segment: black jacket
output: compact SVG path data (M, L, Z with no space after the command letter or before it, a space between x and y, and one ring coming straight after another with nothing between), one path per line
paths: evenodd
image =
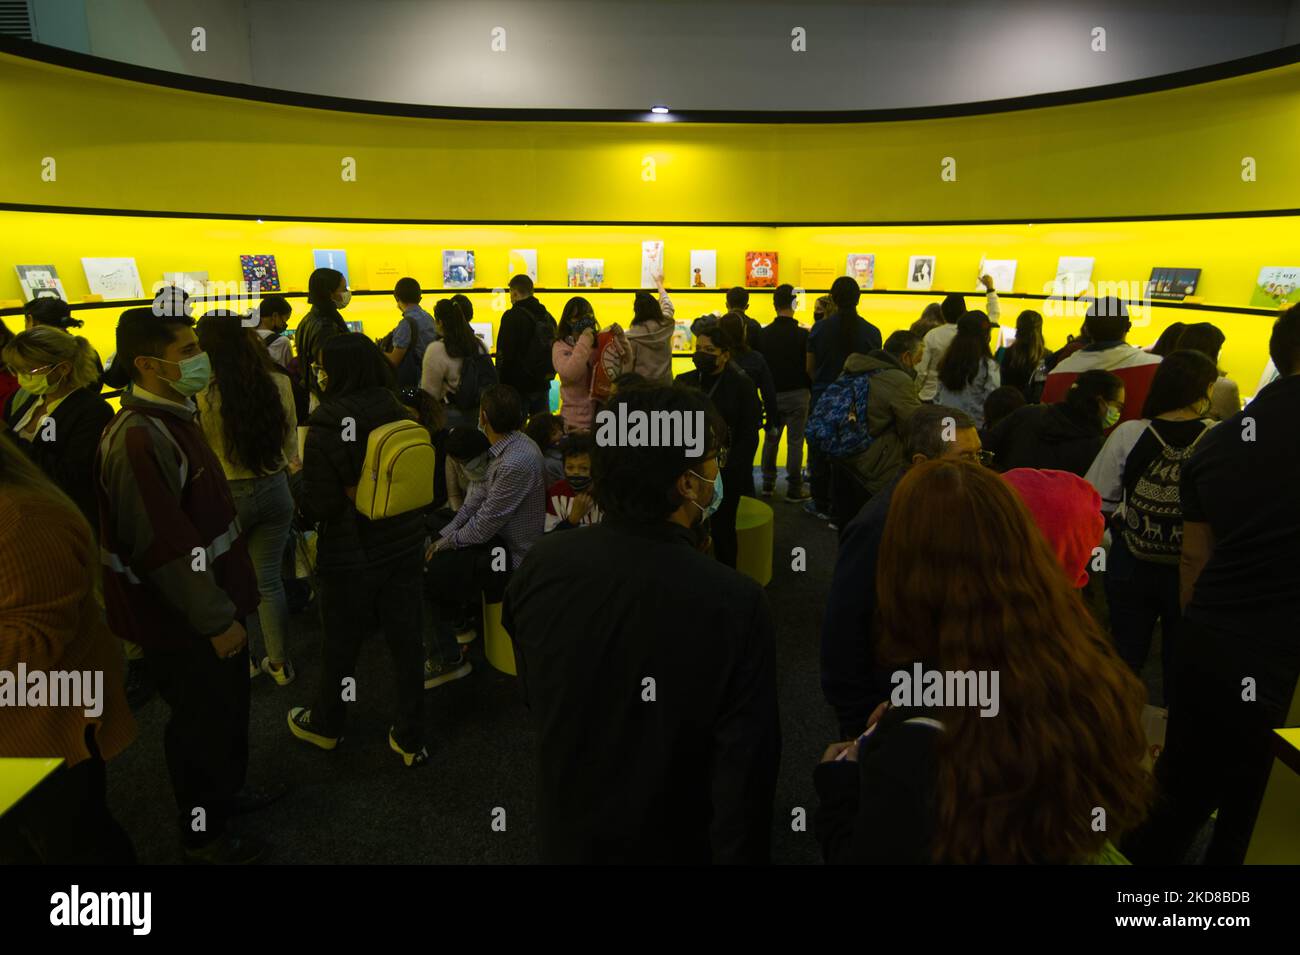
M755 383L731 361L717 377L702 380L701 372L694 370L678 376L674 381L701 390L711 399L714 406L729 427L729 462L751 461L758 445L758 433L762 424L762 409Z
M763 863L769 859L774 793L780 754L773 623L765 594L757 583L695 550L693 533L675 524L634 525L607 516L601 523L569 533L547 535L533 547L507 587L502 619L515 644L519 679L536 726L537 829L541 860L546 863ZM577 592L573 568L582 568Z
M1075 413L1064 403L1047 405L1028 405L1018 409L994 426L988 433L985 447L994 453L994 466L1001 472L1017 468L1056 469L1084 476L1102 447L1103 439L1102 423L1093 415L1085 418Z
M318 569L322 571L354 570L407 559L418 560L425 535L423 513L418 511L373 521L359 514L344 488L357 486L362 471L369 434L377 426L408 417L406 410L392 392L380 386L335 399L327 399L308 419L309 430L304 449L300 509L304 517L319 524ZM355 419L354 439L345 441L343 417Z
M808 330L801 327L793 317L778 316L757 335L757 341L751 343L766 359L772 375L775 389L778 393L811 388L811 382L806 370L806 361Z
M81 389L71 393L60 402L52 415L53 428L48 432L54 440L43 440L44 426L30 442L6 431L7 436L77 505L92 527L97 529L99 524L98 507L92 474L99 441L104 428L114 415L113 409L96 391ZM24 392L11 395L5 410L5 422L13 429L30 405L40 399Z
M762 353L752 349L748 352L733 355L733 361L754 383L758 390L762 407L762 427L774 427L779 419L776 397L777 392L770 369Z
M497 337L496 350L496 362L500 383L512 386L524 397L546 391L556 372L550 362L551 346L555 337L556 322L544 305L534 297L530 296L517 302L502 316ZM539 323L549 328L551 340L539 343L538 334ZM543 375L540 368L544 365L549 368L549 373ZM542 355L541 344L546 346Z
M316 371L316 362L323 345L331 339L349 332L346 322L336 308L314 305L295 329L295 342L299 359L299 368L303 382L311 394L321 397Z

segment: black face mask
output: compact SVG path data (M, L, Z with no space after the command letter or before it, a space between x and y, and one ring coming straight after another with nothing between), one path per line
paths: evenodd
M709 353L695 353L692 357L692 361L701 374L711 376L717 372L717 356Z
M566 479L575 492L580 493L588 488L591 483L591 476L578 476L568 476Z

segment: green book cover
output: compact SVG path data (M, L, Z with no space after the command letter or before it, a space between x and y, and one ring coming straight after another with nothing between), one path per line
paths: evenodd
M1263 267L1259 274L1256 287L1249 304L1254 307L1279 308L1287 304L1300 302L1300 267Z

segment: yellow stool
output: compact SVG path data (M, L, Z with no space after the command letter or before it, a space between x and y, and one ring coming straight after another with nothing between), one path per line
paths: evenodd
M509 635L502 626L502 603L488 603L484 596L483 602L484 648L487 660L495 669L512 676L517 676L513 642Z
M63 759L58 757L47 758L0 758L0 815L6 813L31 792L39 788L51 774L63 764Z
M774 533L774 516L772 508L767 504L753 497L741 496L736 521L737 543L737 569L755 580L763 587L771 581Z

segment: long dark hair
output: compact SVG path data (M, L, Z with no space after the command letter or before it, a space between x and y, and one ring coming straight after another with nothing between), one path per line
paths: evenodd
M632 326L654 321L663 321L664 317L660 303L653 295L645 291L637 291L634 297Z
M1042 330L1043 319L1039 312L1032 310L1024 310L1018 316L1016 322L1016 338L1003 355L1003 370L1006 377L1018 380L1022 378L1028 383L1047 353Z
M1178 341L1178 350L1194 350L1205 354L1217 363L1219 358L1220 352L1226 338L1222 330L1212 323L1208 322L1200 322L1187 325Z
M747 324L743 315L736 312L729 312L721 316L718 323L726 335L731 344L731 350L735 356L742 355L752 350L747 341Z
M220 398L223 444L231 462L258 473L271 473L282 463L284 443L289 426L279 390L273 378L272 363L265 350L254 344L238 315L210 312L197 323L196 330L200 347L207 353L213 371L213 384Z
M1219 377L1217 367L1211 358L1199 351L1179 349L1164 357L1157 367L1141 413L1143 418L1151 419L1167 413L1191 407L1206 398L1208 390Z
M983 718L975 706L946 706L937 715L944 727L934 738L937 787L931 855L942 863L1083 863L1142 821L1152 801L1153 780L1140 763L1147 747L1140 718L1147 693L1088 610L1022 500L995 471L970 462L934 459L910 469L895 489L881 545L877 584L880 626L876 650L878 662L902 668L920 662L925 668L953 672L991 671L1000 675L998 718ZM1105 832L1092 826L1096 806L1106 807Z
M595 318L594 308L586 298L579 296L574 296L567 301L557 324L556 340L570 340L573 335L573 323L585 315Z
M327 385L323 400L329 401L375 387L386 387L397 399L397 390L393 368L373 340L360 333L347 333L330 338L321 349L320 364L327 376Z
M453 299L440 299L435 305L433 314L435 319L442 327L442 341L449 357L465 359L486 348L474 333L460 304Z
M333 299L333 295L339 285L345 278L342 273L336 270L327 268L318 268L311 273L308 284L308 302L319 310L324 310L337 313L337 306Z
M1149 353L1163 357L1173 352L1178 346L1179 340L1187 326L1181 322L1174 322L1162 332L1153 346L1149 349Z
M937 368L939 380L949 391L960 392L975 381L992 356L989 344L990 330L986 323L981 331L975 321L987 322L986 316L981 311L970 311L959 319L956 335L940 360ZM973 320L968 316L976 316Z

